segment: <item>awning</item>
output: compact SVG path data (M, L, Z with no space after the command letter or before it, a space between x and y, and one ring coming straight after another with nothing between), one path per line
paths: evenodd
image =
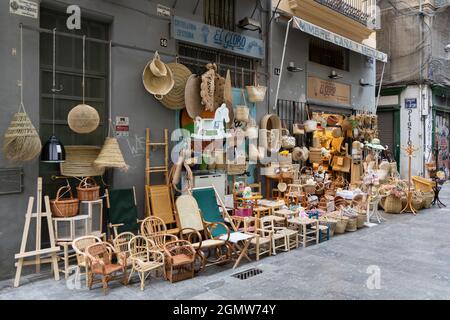
M308 22L293 15L292 19L294 28L301 30L301 31L337 45L348 49L355 52L371 57L375 59L383 62L387 62L387 54L384 53L365 45L361 44L350 39L344 37Z

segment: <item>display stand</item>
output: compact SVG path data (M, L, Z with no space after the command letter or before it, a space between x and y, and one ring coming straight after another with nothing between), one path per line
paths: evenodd
M20 252L14 256L17 261L16 265L16 272L14 284L14 287L18 287L20 282L21 272L23 266L32 265L36 265L36 273L40 273L40 265L43 263L51 263L55 280L59 280L58 263L58 259L56 253L60 251L60 247L56 246L55 242L52 218L52 214L50 208L50 203L48 195L44 197L45 207L45 212L42 212L42 179L40 176L37 181L37 194L36 201L37 207L35 213L33 213L34 197L29 197L27 212L25 218L25 223L20 250ZM45 249L41 249L41 227L42 217L47 218L48 229L49 233L50 247ZM36 226L35 251L26 251L26 247L32 218L36 218ZM51 258L41 259L41 255L51 254ZM25 258L35 257L35 259L26 261Z
M411 143L405 148L403 148L406 152L408 156L408 184L407 199L407 203L400 213L408 212L412 212L415 216L416 212L416 208L415 210L412 204L412 200L411 179L411 165L413 153L418 150L414 148L412 144Z
M368 191L367 208L367 221L363 224L367 227L372 227L376 226L381 223L381 222L386 220L379 212L378 207L380 199L380 196L377 191L375 194L372 190L372 186L371 186ZM375 218L378 223L379 224L376 223L370 222Z
M436 171L436 172L433 178L434 183L433 190L434 194L434 198L431 204L432 206L437 205L440 209L442 205L444 207L446 207L447 206L443 203L441 201L439 197L439 193L441 189L441 188L439 185L439 180L440 180L437 175L438 168L438 164L439 148L437 144L435 150L434 148L435 153Z

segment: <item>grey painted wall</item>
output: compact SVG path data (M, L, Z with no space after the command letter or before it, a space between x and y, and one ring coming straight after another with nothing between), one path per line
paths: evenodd
M113 46L112 57L112 116L130 116L130 137L118 139L126 161L131 168L126 172L114 171L113 186L117 188L136 186L139 207L143 213L144 201L145 133L145 128L150 127L154 140L161 140L163 136L163 129L168 128L171 132L176 126L176 112L165 108L143 89L141 78L142 70L153 54ZM161 0L157 1L139 0L124 1L116 0L49 0L44 2L64 8L70 4L77 4L82 8L82 15L90 15L111 22L111 41L139 47L159 50L167 53L176 54L176 41L170 38L168 21L155 18L141 12L155 14L157 3L172 7L174 0ZM17 16L9 13L9 1L1 0L0 7L0 62L2 72L0 74L0 92L1 102L0 133L2 137L18 105L18 92L17 81L19 73L18 57L11 54L13 48L18 48L19 31L18 26L20 22L38 27L39 20ZM14 255L19 249L28 197L36 193L36 179L39 173L39 164L37 160L23 164L25 188L23 194L0 196L0 279L12 277L14 271ZM24 34L25 50L24 54L25 70L25 106L33 122L37 126L39 122L39 33L25 29ZM203 1L200 1L196 14L192 13L197 0L178 1L174 14L203 22ZM252 13L255 2L251 0L237 1L236 21ZM0 153L0 167L12 167L17 165L6 161ZM168 48L158 47L161 36L169 39ZM265 113L266 107L262 102L258 107L257 115L258 119ZM172 62L173 58L162 55L163 61ZM262 25L266 24L266 15L262 13ZM257 32L245 32L254 37L258 37ZM265 62L261 62L259 68L264 72ZM24 273L28 273L33 268L25 268ZM119 5L125 5L137 10L128 9ZM260 81L265 84L264 76ZM156 156L156 161L163 159Z
M306 80L308 75L315 76L327 80L332 68L308 61L308 43L309 35L292 28L289 32L283 73L280 86L279 99L292 100L298 101L303 93L306 97ZM371 86L363 87L359 85L360 78L363 78L371 84L375 84L375 62L371 63L363 55L356 53L350 52L350 60L349 71L335 70L344 77L335 81L351 85L351 98L352 108L358 110L362 110L366 107L374 107L375 103L375 87ZM272 23L272 34L271 38L272 48L272 75L275 68L280 67L283 47L287 24L282 22ZM294 61L296 65L304 68L304 72L291 73L286 70L289 61ZM278 76L273 76L273 80L271 83L271 100L270 105L273 106L274 102Z

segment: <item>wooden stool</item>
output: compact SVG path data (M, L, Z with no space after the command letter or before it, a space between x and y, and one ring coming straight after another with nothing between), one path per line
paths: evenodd
M253 215L256 216L257 219L261 219L259 218L266 216L271 215L271 211L270 208L262 206L258 206L253 208Z
M300 240L302 243L303 247L306 247L306 243L313 242L319 243L319 221L315 219L306 218L300 217L294 217L296 218L289 219L288 222L291 227L296 228L299 232Z

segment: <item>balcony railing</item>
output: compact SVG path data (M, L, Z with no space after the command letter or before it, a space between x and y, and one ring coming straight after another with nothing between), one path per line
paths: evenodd
M376 0L315 0L315 1L352 19L358 22L367 26L371 22L373 21L374 15L374 9L376 5Z

